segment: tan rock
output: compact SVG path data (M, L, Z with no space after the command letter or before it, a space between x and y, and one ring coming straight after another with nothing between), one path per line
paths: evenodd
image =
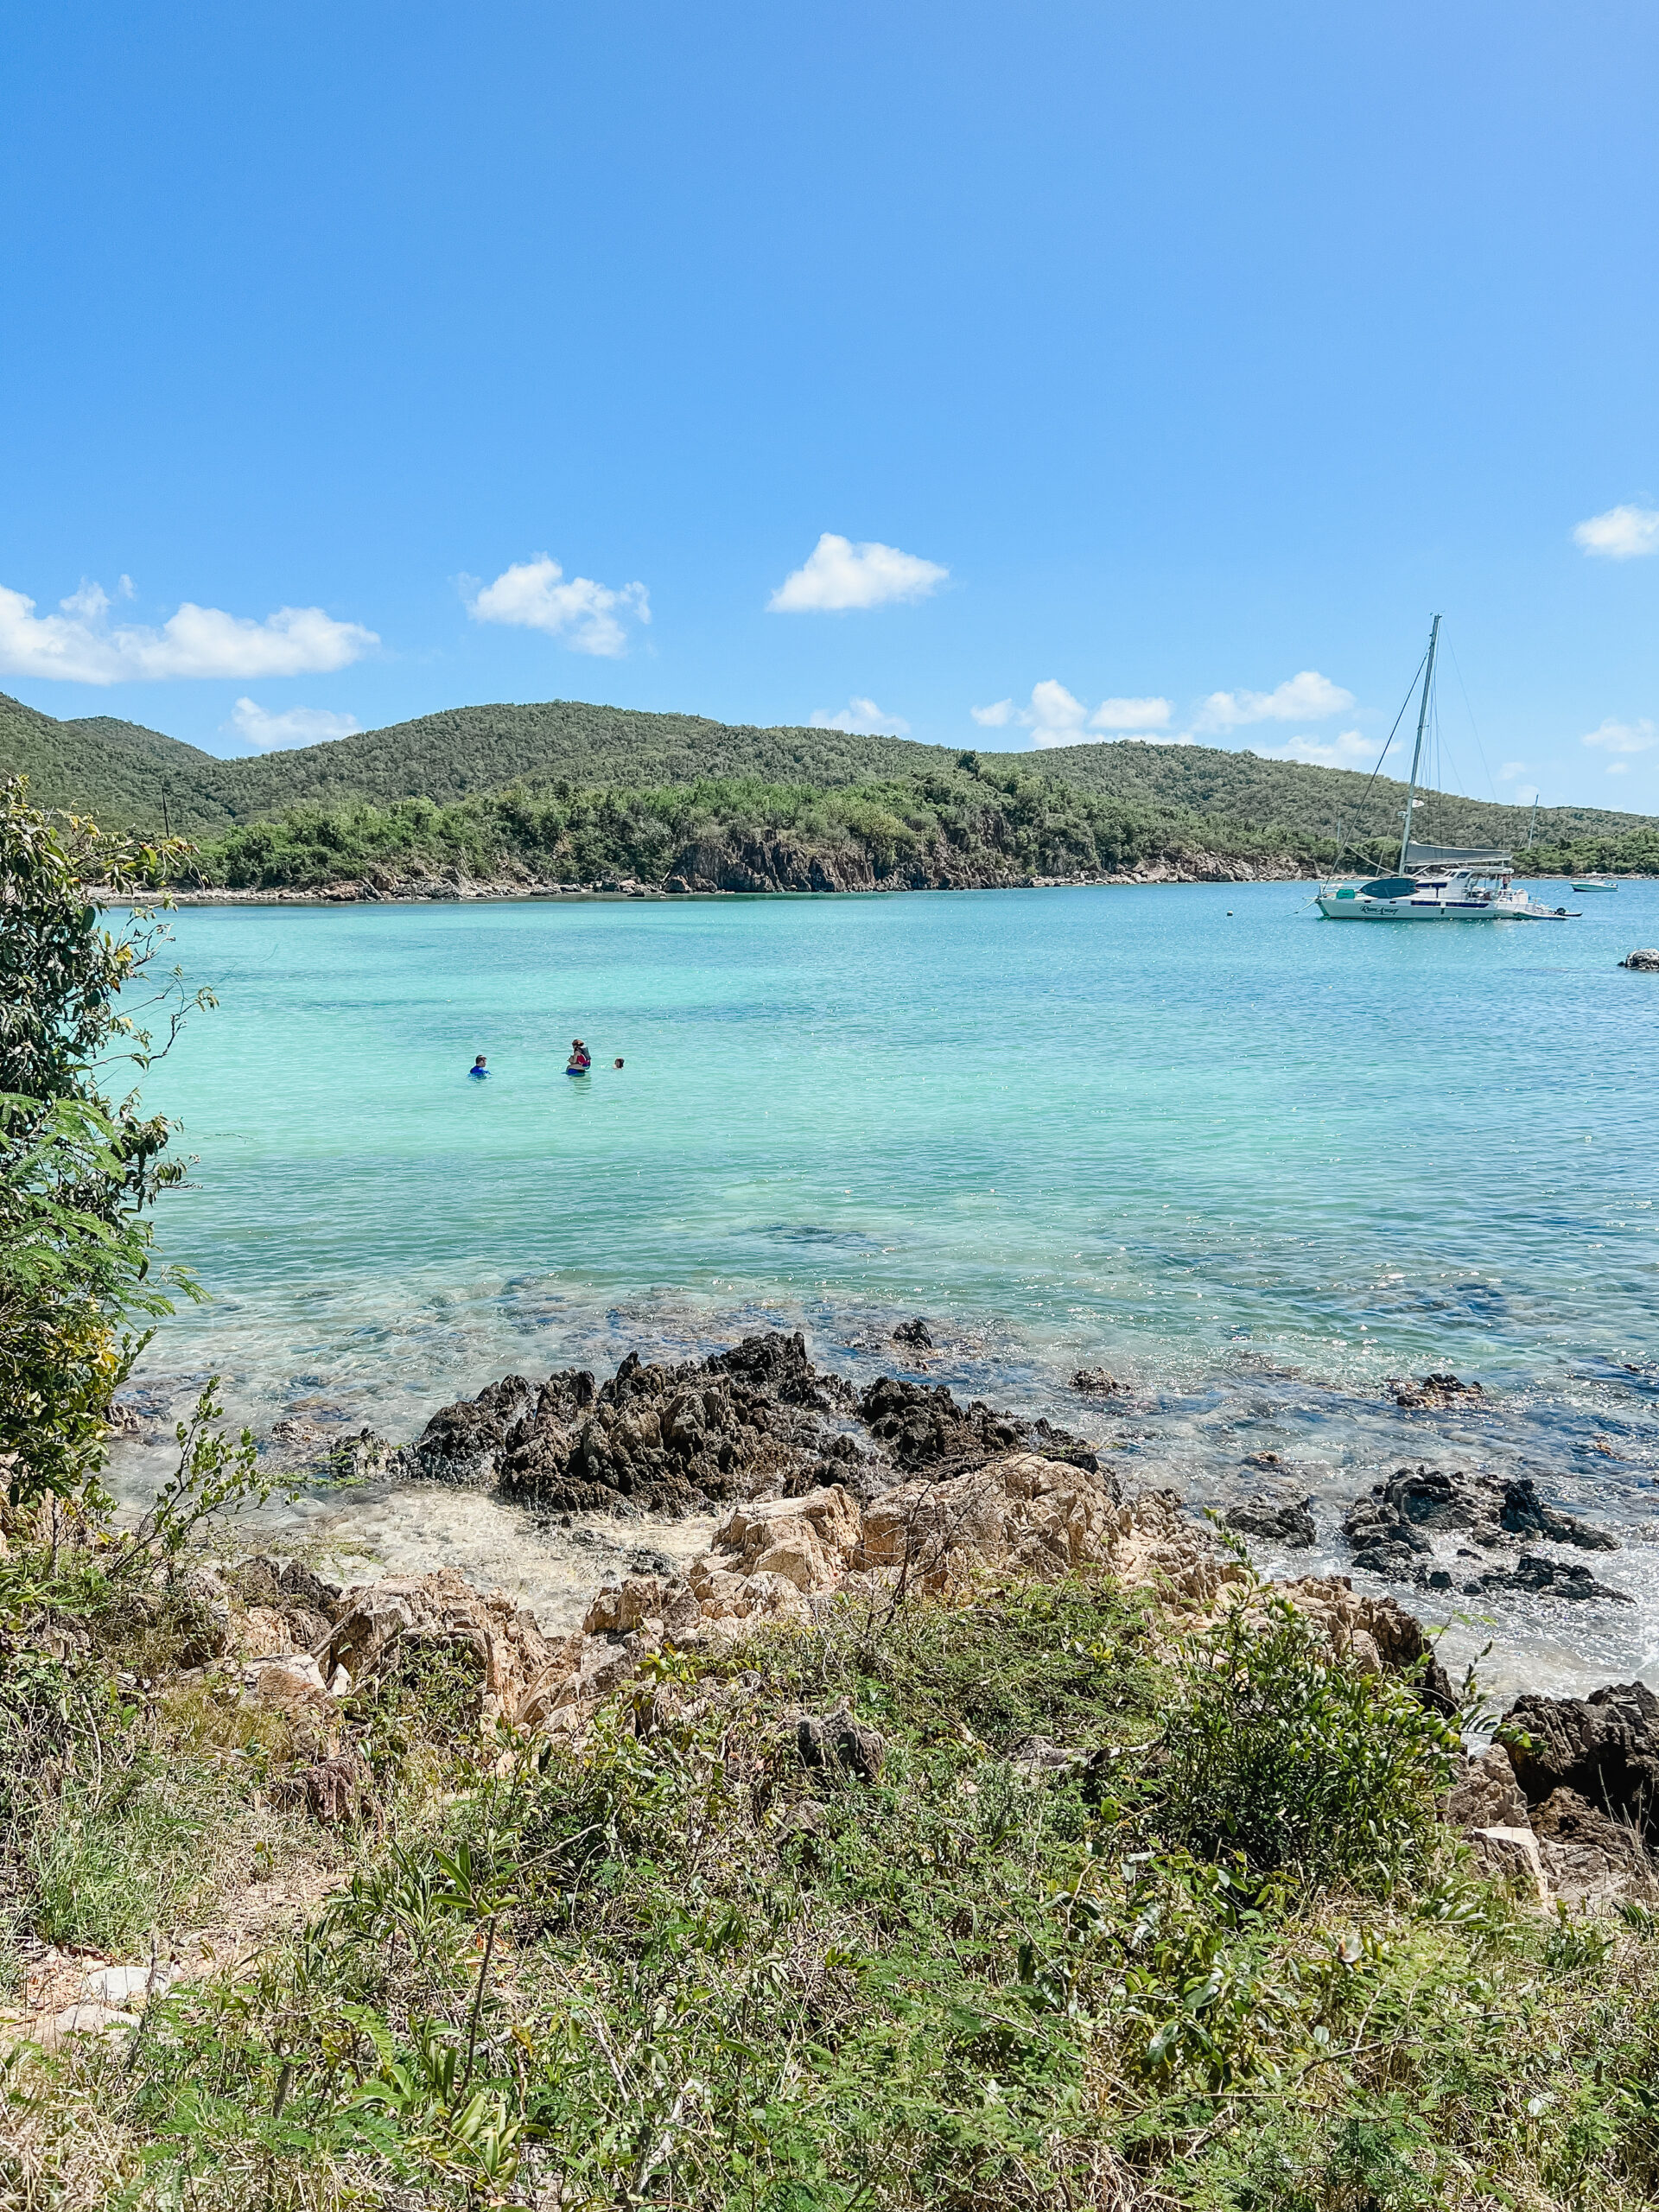
M1495 1744L1471 1760L1447 1795L1444 1814L1448 1822L1464 1831L1489 1827L1522 1827L1531 1826L1527 1800L1517 1782L1507 1751Z
M1560 1786L1533 1811L1531 1821L1546 1874L1554 1892L1566 1903L1597 1908L1631 1895L1653 1896L1656 1885L1654 1871L1642 1834L1630 1821L1613 1818L1569 1787Z
M250 1605L239 1619L232 1620L235 1643L244 1656L251 1659L271 1655L293 1652L296 1646L287 1619L275 1609L262 1605Z
M1495 1825L1471 1830L1468 1839L1481 1870L1492 1878L1529 1894L1533 1901L1542 1907L1549 1903L1548 1887L1538 1842L1530 1827L1522 1826Z
M589 1605L582 1621L583 1632L589 1635L624 1633L638 1628L648 1619L662 1620L665 1583L657 1576L629 1576L618 1584L605 1584Z
M980 1571L1011 1571L1049 1578L1109 1556L1122 1512L1105 1482L1071 1464L1014 1452L941 1483L912 1482L887 1492L867 1509L854 1564L858 1570L885 1572L903 1587L940 1592L963 1585Z
M340 1617L319 1653L325 1678L342 1666L359 1686L385 1668L396 1647L412 1637L426 1645L470 1650L478 1660L480 1672L480 1719L486 1727L499 1719L513 1719L527 1689L550 1666L553 1650L533 1617L499 1592L481 1596L453 1569L423 1576L391 1578L346 1592Z

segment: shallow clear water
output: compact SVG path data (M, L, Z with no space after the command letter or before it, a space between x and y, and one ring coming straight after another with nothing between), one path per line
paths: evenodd
M1659 942L1659 885L1626 885L1567 924L1350 929L1319 920L1297 886L1103 887L858 899L185 910L175 924L186 975L221 995L149 1079L149 1103L181 1118L199 1167L164 1209L163 1239L213 1295L164 1328L146 1367L163 1401L209 1370L257 1428L294 1411L410 1435L433 1407L501 1375L702 1345L769 1320L807 1327L816 1356L857 1374L893 1363L885 1332L902 1313L940 1324L939 1377L1116 1443L1130 1472L1218 1500L1251 1486L1244 1454L1270 1449L1319 1501L1320 1564L1342 1565L1341 1506L1405 1458L1534 1472L1550 1494L1614 1522L1629 1548L1598 1570L1643 1600L1634 1610L1535 1600L1497 1612L1503 1647L1560 1680L1647 1666L1659 1625L1659 1555L1649 1537L1659 1436L1659 1224L1652 1168L1659 980L1616 967L1630 945ZM1434 1368L1479 1378L1495 1402L1479 1414L1402 1414L1381 1385ZM1065 1388L1074 1368L1102 1364L1135 1386L1128 1414L1106 1414ZM576 1033L598 1064L584 1082L562 1073ZM397 1514L380 1506L373 1541L385 1556ZM533 1541L492 1522L491 1551Z

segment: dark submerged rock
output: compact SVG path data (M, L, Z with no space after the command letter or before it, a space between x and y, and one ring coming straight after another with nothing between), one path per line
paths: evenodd
M1463 1382L1453 1374L1444 1372L1427 1375L1420 1383L1408 1381L1395 1382L1391 1387L1395 1404L1405 1409L1443 1409L1461 1401L1479 1402L1486 1395L1478 1382Z
M918 1318L899 1325L891 1332L893 1343L914 1350L931 1350L934 1348L934 1341L925 1319Z
M1103 1369L1076 1370L1071 1380L1071 1389L1083 1395L1122 1395L1127 1387Z
M1558 1597L1572 1601L1600 1599L1625 1604L1636 1603L1629 1594L1594 1580L1588 1568L1577 1563L1564 1563L1540 1554L1522 1553L1516 1568L1492 1570L1463 1586L1466 1594L1497 1594L1508 1592L1520 1592Z

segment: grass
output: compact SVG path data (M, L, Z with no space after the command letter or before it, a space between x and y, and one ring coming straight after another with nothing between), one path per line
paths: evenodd
M0 2146L7 2203L343 2212L346 2206L899 2208L1174 2207L1244 2212L1388 2212L1411 2206L1629 2207L1652 2202L1659 2178L1659 1949L1649 1919L1548 1922L1478 1879L1432 1811L1447 1762L1444 1726L1403 1688L1340 1668L1281 1618L1165 1649L1134 1598L1098 1580L982 1590L970 1605L850 1605L722 1656L669 1655L605 1709L585 1746L482 1747L457 1724L467 1684L413 1669L351 1721L376 1767L381 1802L335 1900L239 1980L199 1982L158 2005L136 2050L86 2043L29 2069ZM153 1842L158 1866L190 1866L188 1789L177 1801L136 1795L113 1842L89 1822L74 1845L94 1900ZM801 1760L796 1718L839 1708L883 1740L878 1773ZM207 1723L199 1708L174 1708L174 1724L201 1756ZM151 1888L136 1917L182 1909L184 1891ZM32 1910L69 1893L41 1882Z

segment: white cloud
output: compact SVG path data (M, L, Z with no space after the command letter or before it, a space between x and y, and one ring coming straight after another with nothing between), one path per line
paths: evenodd
M1585 734L1580 741L1586 746L1602 748L1618 754L1635 754L1649 750L1659 741L1659 732L1651 720L1643 717L1634 722L1624 722L1608 718L1595 730Z
M626 650L626 619L649 625L651 614L647 588L638 581L615 589L580 576L565 580L561 564L543 552L526 562L512 564L489 585L477 588L466 603L474 620L534 629L561 639L574 650L601 657L619 657Z
M1160 697L1109 697L1092 709L1056 679L1045 679L1033 685L1028 706L1016 709L1011 698L969 711L982 728L1004 728L1013 722L1031 731L1033 747L1040 748L1103 741L1093 733L1109 733L1113 738L1134 738L1150 742L1181 742L1159 726L1167 724L1172 711L1169 701Z
M910 724L901 717L884 713L873 699L855 696L846 707L833 714L820 710L811 715L810 726L856 734L885 734L902 737L909 733Z
M380 642L376 634L356 624L335 621L319 608L283 607L261 622L186 601L161 628L134 625L107 626L111 599L97 583L84 582L78 591L61 601L60 614L36 615L33 599L0 586L0 673L98 684L135 680L283 677L335 671L359 658ZM130 596L131 582L123 576L121 596Z
M1619 760L1609 764L1605 772L1611 775L1621 775L1629 772L1630 763L1626 760Z
M1354 696L1315 671L1303 671L1268 693L1246 691L1214 693L1202 704L1194 726L1203 731L1224 732L1242 726L1268 721L1319 720L1345 710L1355 704Z
M1168 725L1172 711L1171 702L1162 697L1115 697L1103 700L1089 718L1090 728L1114 732L1139 731Z
M1572 533L1574 541L1586 555L1615 559L1636 557L1659 552L1659 511L1626 504L1617 506L1576 524Z
M359 726L353 715L299 707L276 713L267 711L249 696L238 698L228 721L220 727L238 735L249 749L256 752L312 745L343 737L357 731Z
M855 544L843 537L825 531L804 565L791 574L768 601L769 612L838 611L869 608L889 603L916 601L929 595L949 578L945 568L875 541Z
M1289 760L1313 765L1343 767L1370 766L1376 758L1376 743L1357 730L1342 733L1325 741L1305 735L1294 738L1279 746L1256 749L1261 758Z

